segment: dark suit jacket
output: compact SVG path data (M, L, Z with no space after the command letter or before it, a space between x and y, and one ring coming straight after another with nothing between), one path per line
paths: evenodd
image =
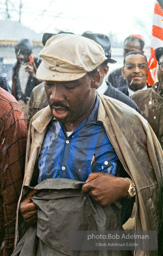
M126 79L122 76L121 72L121 68L117 69L110 73L108 77L108 82L112 84L113 87L118 88L125 86L126 86Z
M120 87L119 89L114 88L110 83L107 83L108 87L105 93L103 94L112 98L114 98L122 102L123 102L133 108L138 112L140 113L140 111L138 107L134 101L129 97L124 94L123 92L119 91Z

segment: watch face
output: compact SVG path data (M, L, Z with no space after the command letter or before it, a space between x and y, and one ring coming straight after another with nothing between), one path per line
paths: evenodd
M129 190L129 193L132 198L136 193L135 187L131 187Z
M128 180L130 184L128 191L128 198L131 198L135 196L136 194L136 190L134 182L130 179L126 177L127 181Z

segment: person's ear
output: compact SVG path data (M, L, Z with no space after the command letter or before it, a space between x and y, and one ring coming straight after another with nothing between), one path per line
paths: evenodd
M105 66L104 69L104 76L106 76L109 71L109 67L107 66Z
M99 69L97 69L96 73L94 75L91 80L91 87L97 89L98 88L100 83L101 77Z
M125 78L124 68L121 68L121 73L124 78Z

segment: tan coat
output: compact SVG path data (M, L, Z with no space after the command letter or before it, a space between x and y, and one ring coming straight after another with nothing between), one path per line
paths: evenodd
M163 96L161 96L158 92L157 85L155 85L151 88L146 90L142 90L138 91L131 96L131 98L135 101L139 108L144 118L148 121L155 133L163 149Z
M108 136L124 168L134 181L136 185L137 192L136 201L136 217L135 230L158 230L158 208L157 204L160 197L160 187L162 182L161 177L163 173L163 153L160 145L155 135L145 119L134 110L121 102L106 96L100 96L99 94L100 99L98 115L98 121L102 122ZM32 180L35 166L45 135L48 125L52 117L51 110L48 106L37 113L31 120L27 145L26 164L24 180L24 185L30 185ZM141 254L137 251L135 255L152 255L149 253ZM17 235L15 239L19 239Z

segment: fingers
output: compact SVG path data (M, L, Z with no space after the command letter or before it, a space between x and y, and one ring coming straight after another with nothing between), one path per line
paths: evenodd
M24 65L30 67L28 66L33 67L33 64L30 62L25 62Z
M28 62L23 64L25 65L25 71L30 73L34 73L34 69L32 63Z
M90 173L87 180L86 179L86 183L91 181L91 180L95 179L101 175L103 173L98 172L96 173Z
M82 191L85 192L89 192L92 186L90 185L92 184L86 183L82 186Z
M22 202L20 206L20 211L24 219L27 223L31 224L34 222L32 221L37 221L37 208L35 204L33 202L29 203Z
M27 202L31 202L32 195L33 196L39 191L35 190L31 190L28 194L23 201L24 203L24 201Z
M20 211L23 217L26 222L32 224L37 221L37 206L31 201L31 197L37 193L39 191L35 190L31 190L33 191L30 191L26 197L22 202L20 205Z
M36 205L32 202L29 203L24 200L20 205L20 211L22 212L33 211L37 209Z
M37 221L37 210L33 210L35 211L26 212L22 212L22 215L24 219L27 223L32 224Z
M100 176L104 174L100 172L96 173L90 173L88 179L87 178L86 182L82 187L82 191L85 192L90 192L90 195L92 190L94 187L94 183L95 185L94 181L96 182L95 180Z
M86 179L86 183L82 186L82 191L85 192L89 192L92 188L93 183L90 181L92 181L99 177L100 173L98 172L94 173L90 173L87 180Z
M122 197L122 186L120 178L118 178L112 175L105 173L100 172L98 173L91 173L88 178L86 182L82 187L82 191L88 193L93 199L97 201L102 205L104 206L105 205L110 204L116 201L121 197Z
M34 72L33 67L28 65L27 67L26 65L25 71L29 72L31 72L29 73Z
M28 197L30 195L32 197L34 195L39 191L35 189L31 190L28 194Z

